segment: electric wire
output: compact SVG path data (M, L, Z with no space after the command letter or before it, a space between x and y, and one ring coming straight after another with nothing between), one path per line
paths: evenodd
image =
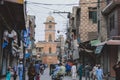
M74 4L76 3L72 4L54 4L42 3L35 2L27 1L27 4L31 4L44 5L55 5L60 6L64 5L69 6L74 5L78 5L78 3Z
M53 12L56 11L60 11L58 10L46 7L45 7L38 5L34 4L32 5L36 6L46 9L53 10ZM65 19L66 19L63 15L59 14L59 15Z
M90 4L103 3L107 1L94 2L82 2L78 4L78 3L69 4L71 3L67 4L55 4L45 3L41 3L29 1L27 1L27 4L33 4L42 5L51 6L49 5L53 6L51 5L60 6L64 6L62 5L66 6L77 5L86 4Z

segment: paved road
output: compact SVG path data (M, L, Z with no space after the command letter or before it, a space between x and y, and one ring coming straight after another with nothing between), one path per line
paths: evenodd
M49 68L47 68L44 72L44 73L45 74L41 75L40 80L51 80L51 77L49 75ZM63 80L72 80L71 76L65 76ZM28 80L27 74L26 76L26 80ZM0 79L1 80L5 80L5 78L1 78L3 79ZM80 80L78 78L78 76L76 80ZM13 78L10 79L13 80ZM85 80L84 77L83 80ZM18 78L17 80L19 80Z
M51 77L49 75L49 68L47 68L44 73L45 74L41 75L41 80L51 80ZM71 80L73 79L69 76L65 76L63 80ZM76 80L80 80L78 78L78 76ZM84 78L83 80L85 80Z

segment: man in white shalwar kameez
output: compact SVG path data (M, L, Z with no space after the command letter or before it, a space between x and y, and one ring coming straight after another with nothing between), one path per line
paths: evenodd
M77 72L76 65L74 63L71 69L72 77L73 80L76 80Z

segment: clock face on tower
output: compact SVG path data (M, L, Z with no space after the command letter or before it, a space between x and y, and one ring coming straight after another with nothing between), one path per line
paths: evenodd
M52 28L52 25L49 25L49 28Z

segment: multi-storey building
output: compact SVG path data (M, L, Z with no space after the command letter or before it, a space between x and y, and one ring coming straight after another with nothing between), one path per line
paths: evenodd
M120 8L119 4L120 6L120 1L118 0L103 0L100 2L99 3L100 6L99 7L100 9L98 10L102 12L100 23L100 35L101 41L104 41L106 43L102 53L103 55L102 60L104 64L103 67L105 72L110 72L110 73L112 77L116 75L115 74L113 68L112 68L114 64L116 64L119 60L120 62L120 48L119 50L120 42L120 31L119 27L120 23L119 24L120 20Z
M80 36L81 43L82 42L84 42L92 40L97 38L97 34L98 30L97 25L97 3L94 3L98 1L96 0L80 0L80 23L79 30L80 34L79 32Z
M90 48L90 41L95 40L98 38L98 34L97 21L97 0L80 0L80 5L78 6L73 7L73 9L72 13L69 18L70 26L70 30L69 28L70 33L69 37L71 38L70 40L73 44L70 43L71 47L71 48L70 48L72 51L74 57L74 51L75 49L71 49L72 48L74 48L76 47L76 50L78 47L79 54L80 54L80 58L79 57L76 57L77 60L78 58L81 59L81 60L83 63L87 63L88 61L88 64L90 60L89 59L95 59L94 55L94 51L93 50L91 46ZM77 56L79 55L78 54L76 54ZM79 49L78 46L78 44L79 45ZM77 53L76 51L75 53ZM92 60L94 61L96 60Z

